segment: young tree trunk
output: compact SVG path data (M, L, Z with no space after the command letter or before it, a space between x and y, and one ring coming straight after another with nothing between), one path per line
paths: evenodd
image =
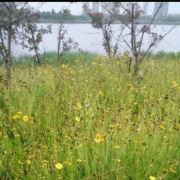
M12 63L11 50L11 46L12 36L11 31L11 27L10 25L8 32L8 50L5 62L6 74L6 84L9 85L11 80L11 71Z
M11 68L12 66L11 57L8 57L5 64L6 72L6 84L9 85L11 80Z
M61 45L62 41L61 43L62 37L62 35L63 31L62 33L63 29L63 25L64 21L62 21L59 27L58 36L58 44L57 55L57 59L58 65L60 62L60 58L61 54L60 51Z
M41 65L41 61L38 51L38 45L37 47L35 40L36 42L35 37L32 30L31 29L31 34L33 41L34 48L35 52L35 61L40 65Z
M111 52L111 48L109 42L108 43L108 55L110 59L112 57Z
M133 57L129 57L128 64L128 71L130 74L131 70L132 58Z
M138 74L139 68L139 64L138 59L139 58L135 57L135 61L133 62L135 62L134 67L134 76L137 76Z
M35 54L36 62L40 65L41 65L41 61L37 48L35 48Z
M60 47L61 41L59 37L58 40L58 46L57 57L57 61L59 65L60 62Z
M103 36L105 43L104 47L106 50L106 52L109 58L113 57L112 56L111 51L111 47L110 42L111 40L108 33L106 29L102 29L102 31L104 38Z
M137 76L139 68L139 59L137 51L136 42L136 37L134 23L134 12L135 14L134 4L132 4L132 15L131 19L132 17L131 26L131 46L132 60L134 63L134 73L133 71L134 76Z

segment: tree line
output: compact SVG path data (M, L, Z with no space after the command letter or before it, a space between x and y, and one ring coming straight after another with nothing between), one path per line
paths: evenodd
M64 11L60 10L57 12L56 13L54 9L50 10L52 11L45 11L39 12L40 18L40 22L43 21L54 21L56 22L63 17L63 12ZM72 15L70 11L71 10L68 10L68 14L65 19L65 22L76 22L81 21L90 22L90 18L86 14L78 15ZM172 22L180 23L180 14L169 14L168 16L164 17L160 17L154 21L154 23L158 22L167 23L174 23ZM140 17L137 19L141 22L147 21L145 22L147 22L151 20L153 16L154 15L144 15ZM117 24L117 20L115 20L114 23L116 22ZM119 20L118 22L120 22Z
M44 20L48 21L49 19L49 21L53 20L55 21L59 21L59 19L63 18L64 14L63 16L63 10L61 10L57 12L53 11L55 10L53 9L50 11L45 11L39 12L40 16L40 21ZM65 17L65 21L88 21L90 20L88 16L84 15L72 15L70 11L71 10L67 10L67 16Z

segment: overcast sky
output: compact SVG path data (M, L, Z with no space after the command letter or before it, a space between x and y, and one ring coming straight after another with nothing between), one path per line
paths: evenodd
M67 2L29 2L30 5L36 9L39 9L41 11L51 11L51 9L53 9L57 12L63 8L64 7L70 8L71 14L78 15L82 13L82 6L83 2L75 2L71 3ZM180 14L180 2L170 2L169 5L169 9L168 13L171 14ZM149 2L149 5L148 14L151 14L153 11L153 2ZM143 3L142 1L141 3Z

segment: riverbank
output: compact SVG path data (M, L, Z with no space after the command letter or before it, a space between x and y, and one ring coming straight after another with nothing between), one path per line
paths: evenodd
M92 53L85 51L83 52L69 52L64 54L61 58L61 63L64 64L73 64L77 60L85 63L90 62L93 60L97 58L102 58L107 57L96 53ZM180 60L180 52L171 52L165 53L167 52L160 51L160 52L152 54L149 58L149 59L154 60L163 60L161 61L168 60ZM25 64L29 65L34 64L34 57L31 55L21 55L23 56L15 57L13 59L13 64ZM55 52L46 52L43 56L43 63L48 64L57 64L57 53ZM3 63L2 59L0 59L0 65L4 64ZM124 58L119 57L119 60L121 60Z
M159 25L180 25L180 20L176 21L156 21L152 24ZM67 20L63 23L68 24L89 24L92 22L89 20ZM51 24L51 23L55 24L59 24L59 21L54 19L41 19L37 22L40 23L47 23ZM137 22L139 23L137 24L146 24L150 23L150 21L146 21L142 20ZM121 22L116 21L112 24L121 24Z

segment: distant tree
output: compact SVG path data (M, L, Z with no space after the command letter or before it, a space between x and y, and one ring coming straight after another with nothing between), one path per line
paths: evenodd
M17 43L19 28L24 22L31 18L31 13L30 15L31 10L27 4L27 2L0 2L0 54L2 55L6 70L6 81L8 85L9 83L11 78L12 58L12 42Z
M54 17L55 17L56 13L53 8L51 11L51 16Z
M42 41L42 38L44 34L51 33L51 25L50 25L45 28L41 27L42 28L39 28L36 22L37 22L39 17L39 13L35 13L34 11L34 16L22 25L21 40L21 44L23 48L28 48L29 51L34 51L35 55L35 63L40 64L38 65L42 64L42 60L43 60L39 51L41 51L40 50L39 46Z
M144 59L148 57L153 51L154 47L156 47L160 41L162 41L167 34L168 34L176 27L174 26L167 32L163 34L159 34L155 32L153 32L152 27L152 25L157 18L157 15L160 9L162 8L163 2L160 3L159 7L152 17L150 21L146 24L140 25L138 21L140 17L142 17L144 12L141 8L138 3L132 2L125 2L127 3L119 2L113 2L113 7L122 9L120 11L116 11L112 8L113 9L109 9L106 7L101 6L103 8L109 12L113 17L124 25L125 25L126 29L129 33L123 34L122 38L123 42L129 49L130 59L130 63L132 60L133 66L133 72L135 76L138 74L139 69L140 65ZM149 40L148 48L147 46L146 50L143 44L146 40L146 44Z
M68 37L66 37L67 33L67 31L64 26L64 23L65 19L69 14L69 10L65 9L63 9L63 15L59 20L58 35L57 40L58 38L57 56L57 60L59 64L60 63L60 59L64 53L69 51L73 49L77 49L78 47L78 43L73 40L72 38Z
M117 55L119 46L119 42L122 35L123 31L125 27L126 26L122 25L120 27L120 32L114 44L113 41L114 36L113 38L114 33L112 29L112 26L115 20L114 16L110 15L112 14L107 15L102 13L93 13L85 4L83 8L84 9L84 13L90 17L91 21L91 23L94 28L101 29L103 37L103 46L109 58L114 57Z
M34 12L32 8L26 3L28 2L0 2L0 53L3 58L6 70L6 79L5 81L8 86L10 83L11 78L12 74L11 75L12 63L12 45L13 43L17 44L21 41L28 41L30 45L30 48L35 50L36 52L38 49L37 44L41 41L42 37L42 34L47 32L41 29L37 29L37 27L34 23L36 22L37 18L37 12ZM27 37L23 36L23 32L22 28L31 34L31 36L27 36Z

